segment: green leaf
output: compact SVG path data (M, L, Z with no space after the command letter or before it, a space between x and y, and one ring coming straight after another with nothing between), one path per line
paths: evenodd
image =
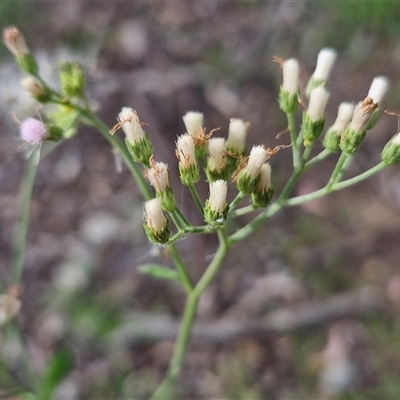
M73 355L71 351L67 349L61 349L56 352L49 364L46 372L42 381L39 385L38 395L38 399L45 400L50 400L53 398L53 394L58 385L67 375L72 369L74 365L73 359Z
M160 279L165 279L181 281L179 275L176 271L162 265L156 264L145 264L138 267L139 272L144 273L142 274L147 274Z

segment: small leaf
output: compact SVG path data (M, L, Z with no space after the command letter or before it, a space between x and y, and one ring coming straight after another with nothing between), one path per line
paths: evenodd
M139 272L144 273L142 274L147 274L160 279L180 280L179 275L177 272L167 267L157 264L145 264L138 267Z
M73 361L73 356L71 351L67 349L60 349L54 356L50 362L44 377L39 387L39 392L38 397L42 400L49 400L53 398L53 394L58 385L67 375L72 369L74 364Z

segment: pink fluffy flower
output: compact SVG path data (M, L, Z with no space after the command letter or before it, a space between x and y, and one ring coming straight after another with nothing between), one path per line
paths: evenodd
M21 122L20 131L21 137L24 142L33 146L39 145L45 141L48 137L49 133L42 121L32 118L28 118Z

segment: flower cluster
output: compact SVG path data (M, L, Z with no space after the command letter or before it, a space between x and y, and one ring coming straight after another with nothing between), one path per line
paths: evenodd
M382 76L378 76L373 81L365 99L355 104L344 102L339 107L338 115L335 122L326 132L322 145L331 152L341 151L347 154L353 154L358 150L364 139L367 131L371 129L375 124L379 115L380 105L389 87L389 80ZM306 147L311 146L321 135L324 129L325 119L325 108L330 95L326 88L337 55L333 49L327 48L320 51L317 60L317 65L306 87L305 94L309 101L307 109L303 113L300 137ZM298 79L299 75L299 65L296 59L289 59L282 63L283 71L283 83L280 90L280 107L286 114L293 114L298 106L298 99L300 95Z
M239 119L231 119L226 139L222 137L213 137L205 131L203 113L190 111L183 116L183 121L187 132L177 137L175 154L178 160L179 174L181 183L189 188L202 212L206 223L211 226L217 227L225 222L228 216L229 207L228 200L228 181L235 181L238 192L243 196L250 195L250 200L254 208L268 207L273 195L273 188L271 184L271 166L266 162L269 157L269 151L262 146L253 146L249 154L246 153L246 140L249 128L249 124ZM145 231L152 242L160 244L167 243L171 232L168 220L164 213L169 213L179 229L187 222L178 208L173 190L170 184L170 171L167 164L153 159L153 147L149 135L145 133L136 111L128 107L124 107L118 115L118 123L114 130L122 128L125 134L125 143L134 161L142 164L145 168L144 175L155 190L156 198L145 203ZM204 167L204 176L209 182L209 196L204 203L199 199L195 187L202 175L201 168ZM176 214L181 216L176 219Z

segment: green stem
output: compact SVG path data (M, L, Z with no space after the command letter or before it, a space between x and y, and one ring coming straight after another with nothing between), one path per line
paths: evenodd
M304 165L304 170L306 170L312 167L323 160L331 154L333 153L325 148L324 150L314 157Z
M186 266L181 257L174 244L172 244L168 246L168 248L169 252L174 261L176 268L177 268L181 278L181 281L189 293L193 290L194 286L193 282L190 276Z
M236 210L235 210L230 213L228 213L228 218L232 219L239 216L245 215L257 209L252 205L249 205Z
M195 187L196 186L188 186L189 189L194 200L202 215L204 214L204 211L202 202L199 196Z
M308 145L307 145L304 151L302 159L302 166L304 166L309 158L313 147L313 143L312 143Z
M229 206L229 213L232 213L238 204L242 201L245 196L246 195L241 192L239 192L235 198L231 203Z
M179 216L176 211L177 210L174 210L169 213L173 221L176 226L180 231L184 229L184 227L183 223L179 217Z
M167 244L168 245L176 243L179 240L183 237L187 235L200 234L206 234L215 231L215 227L209 226L211 225L205 225L207 226L202 226L192 227L192 226L184 228L183 229L178 231L175 235L170 238Z
M349 164L349 161L351 161L352 156L346 153L342 152L329 180L326 186L328 189L332 187L341 177L345 171Z
M14 260L13 264L14 272L14 282L21 283L24 266L28 231L29 226L31 202L36 175L39 161L40 149L37 147L27 161L22 181L20 185L18 214L19 218L17 225L17 229L14 241Z
M381 163L359 175L350 179L334 184L330 187L327 186L319 190L309 194L292 198L283 202L282 206L294 206L323 197L324 196L335 191L341 190L348 187L358 183L369 178L382 170L388 166L382 162Z
M290 135L292 146L292 151L293 163L294 169L295 169L299 168L300 164L300 160L299 147L297 143L297 137L295 121L294 113L288 113L286 114L287 116L288 124Z
M219 247L213 259L205 272L188 297L182 320L181 326L175 346L174 351L167 374L164 380L157 389L151 398L153 400L165 400L167 396L171 396L171 392L183 366L184 361L191 333L197 312L199 300L202 295L217 274L229 250L229 246L224 229L218 229Z
M254 233L265 221L277 212L283 207L278 200L276 202L270 205L265 211L260 214L255 218L248 224L242 228L237 231L229 237L229 244L232 245L248 237Z
M191 225L190 223L183 214L179 208L176 208L175 211L177 215L185 226L186 227L191 227Z

